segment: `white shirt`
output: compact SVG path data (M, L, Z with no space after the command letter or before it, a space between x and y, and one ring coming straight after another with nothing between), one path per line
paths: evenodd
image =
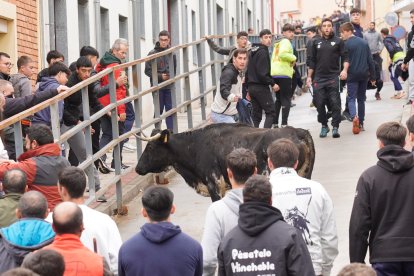
M272 171L270 175L270 181L272 185L272 196L273 206L279 209L284 217L285 221L298 229L306 243L310 254L316 275L329 275L335 258L338 254L338 242L336 225L334 217L333 206L332 201L325 189L320 183L300 177L293 168L279 168Z
M108 263L112 272L116 275L118 275L118 256L119 250L122 244L122 240L116 223L112 219L112 218L105 214L95 210L85 205L77 205L82 209L83 217L84 231L83 231L80 239L84 246L94 252L94 247L93 240L95 237L97 248L97 254L102 255ZM50 213L46 220L52 223L52 213Z

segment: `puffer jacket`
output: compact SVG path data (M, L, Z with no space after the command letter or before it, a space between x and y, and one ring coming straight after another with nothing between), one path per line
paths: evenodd
M293 65L296 60L296 56L294 54L293 48L291 43L289 39L282 37L275 42L271 60L271 77L287 77L292 78L294 71Z
M22 218L8 227L0 229L0 274L13 268L20 266L25 256L31 252L38 250L47 245L53 242L55 235L51 224L41 219L35 218Z
M14 97L18 98L22 97L33 94L32 93L32 88L31 81L26 75L19 73L10 76L10 82L12 83L14 90Z

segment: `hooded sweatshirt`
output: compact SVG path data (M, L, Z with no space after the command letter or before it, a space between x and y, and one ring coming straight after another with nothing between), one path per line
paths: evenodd
M160 57L156 58L157 68L158 84L162 83L164 80L162 79L162 75L163 73L168 74L170 74L170 57L169 55L165 55ZM151 85L153 85L152 74L152 63L153 62L149 61L145 63L145 75L146 75L151 78L150 79ZM156 42L154 49L149 52L148 55L150 55L161 52L170 48L169 46L166 48L161 48L159 42ZM174 75L176 72L176 57L174 53L173 55L173 69ZM171 84L167 86L162 88L163 89L172 89L174 85L175 84Z
M33 218L25 218L19 220L8 227L0 229L0 274L10 269L20 266L25 256L29 253L39 249L53 242L55 236L51 224L41 219Z
M47 107L35 113L32 119L32 123L34 124L38 123L47 125L51 128L51 116L50 107ZM57 89L60 85L56 79L55 77L43 77L41 82L39 83L39 87L36 93L39 91L49 90L53 89ZM63 113L64 105L64 101L58 101L58 106L59 122L62 122Z
M370 263L385 262L414 262L414 220L413 216L414 204L414 155L410 152L397 145L389 145L384 147L377 152L378 161L376 165L363 172L358 181L350 222L349 235L350 262L364 262L368 246L370 247Z
M247 72L247 76L248 84L258 85L273 86L275 83L273 79L270 75L270 59L268 47L262 44L258 44L254 43L252 47L250 52L248 65Z
M237 225L239 214L239 207L243 202L242 188L237 189L233 189L227 192L224 198L211 204L207 211L204 227L203 235L201 243L203 250L203 276L215 275L217 264L217 251L221 241L224 239L225 235Z
M284 37L280 37L275 42L272 56L271 61L271 76L275 78L281 77L288 78L292 78L294 71L293 64L296 60L296 56L294 54L294 50L292 44L290 40Z
M202 249L199 243L181 231L180 227L168 222L160 222L156 223L147 223L141 227L141 231L123 244L120 249L119 254L118 270L119 276L128 275L140 276L141 275L154 275L185 276L202 275Z
M247 202L240 205L238 225L226 235L218 250L219 275L241 275L245 276L262 274L283 276L288 275L299 275L304 276L311 275L315 275L310 256L303 239L296 229L283 221L283 217L279 210L266 203L260 202Z

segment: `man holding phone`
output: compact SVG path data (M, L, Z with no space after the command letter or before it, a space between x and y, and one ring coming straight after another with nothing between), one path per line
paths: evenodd
M158 84L159 84L170 79L170 64L169 55L165 55L156 59L157 66ZM165 108L166 112L172 109L172 104L171 89L173 89L174 83L164 87L159 90L159 96L160 114L162 114ZM147 54L150 55L155 54L161 52L170 48L170 42L171 40L169 31L164 30L159 33L159 40L156 44L153 50L152 50ZM151 85L153 85L151 61L145 63L145 73L150 79ZM171 115L166 118L166 125L169 130L173 130L173 119ZM176 57L173 53L173 57L174 75L176 72Z

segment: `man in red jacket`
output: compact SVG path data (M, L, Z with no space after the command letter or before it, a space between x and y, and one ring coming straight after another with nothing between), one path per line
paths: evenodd
M54 143L52 132L48 126L40 124L31 127L27 130L26 141L26 147L27 151L18 157L18 162L8 162L0 164L0 181L3 180L4 174L8 171L14 169L19 169L26 173L27 179L27 185L30 190L35 190L41 192L47 199L50 210L53 210L55 205L62 201L57 189L58 175L63 168L70 166L69 162L65 158L61 156L61 151L60 146Z
M120 38L114 41L114 43L110 51L106 52L100 61L96 68L97 73L104 70L104 69L116 66L122 63L122 61L126 58L128 50L128 40ZM111 120L110 116L104 115L101 119L102 136L100 142L100 147L101 149L113 140ZM117 107L118 119L119 135L122 135L125 131L126 109L125 104L122 104ZM119 101L125 98L127 93L126 83L123 85L116 87L116 100ZM110 95L107 94L99 98L100 103L104 106L110 105ZM109 76L104 76L101 80L101 87L109 84ZM126 72L120 69L114 71L115 79L117 79ZM120 143L121 161L122 163L122 154L123 142ZM128 166L122 164L122 169L126 169ZM111 167L114 168L114 160L112 160Z
M57 205L53 213L53 229L56 234L55 238L52 244L48 245L43 249L51 249L57 251L63 256L65 264L65 271L64 275L69 276L101 276L112 275L106 262L102 257L86 248L81 242L80 239L81 234L84 229L83 222L83 214L81 209L74 202L64 202Z

